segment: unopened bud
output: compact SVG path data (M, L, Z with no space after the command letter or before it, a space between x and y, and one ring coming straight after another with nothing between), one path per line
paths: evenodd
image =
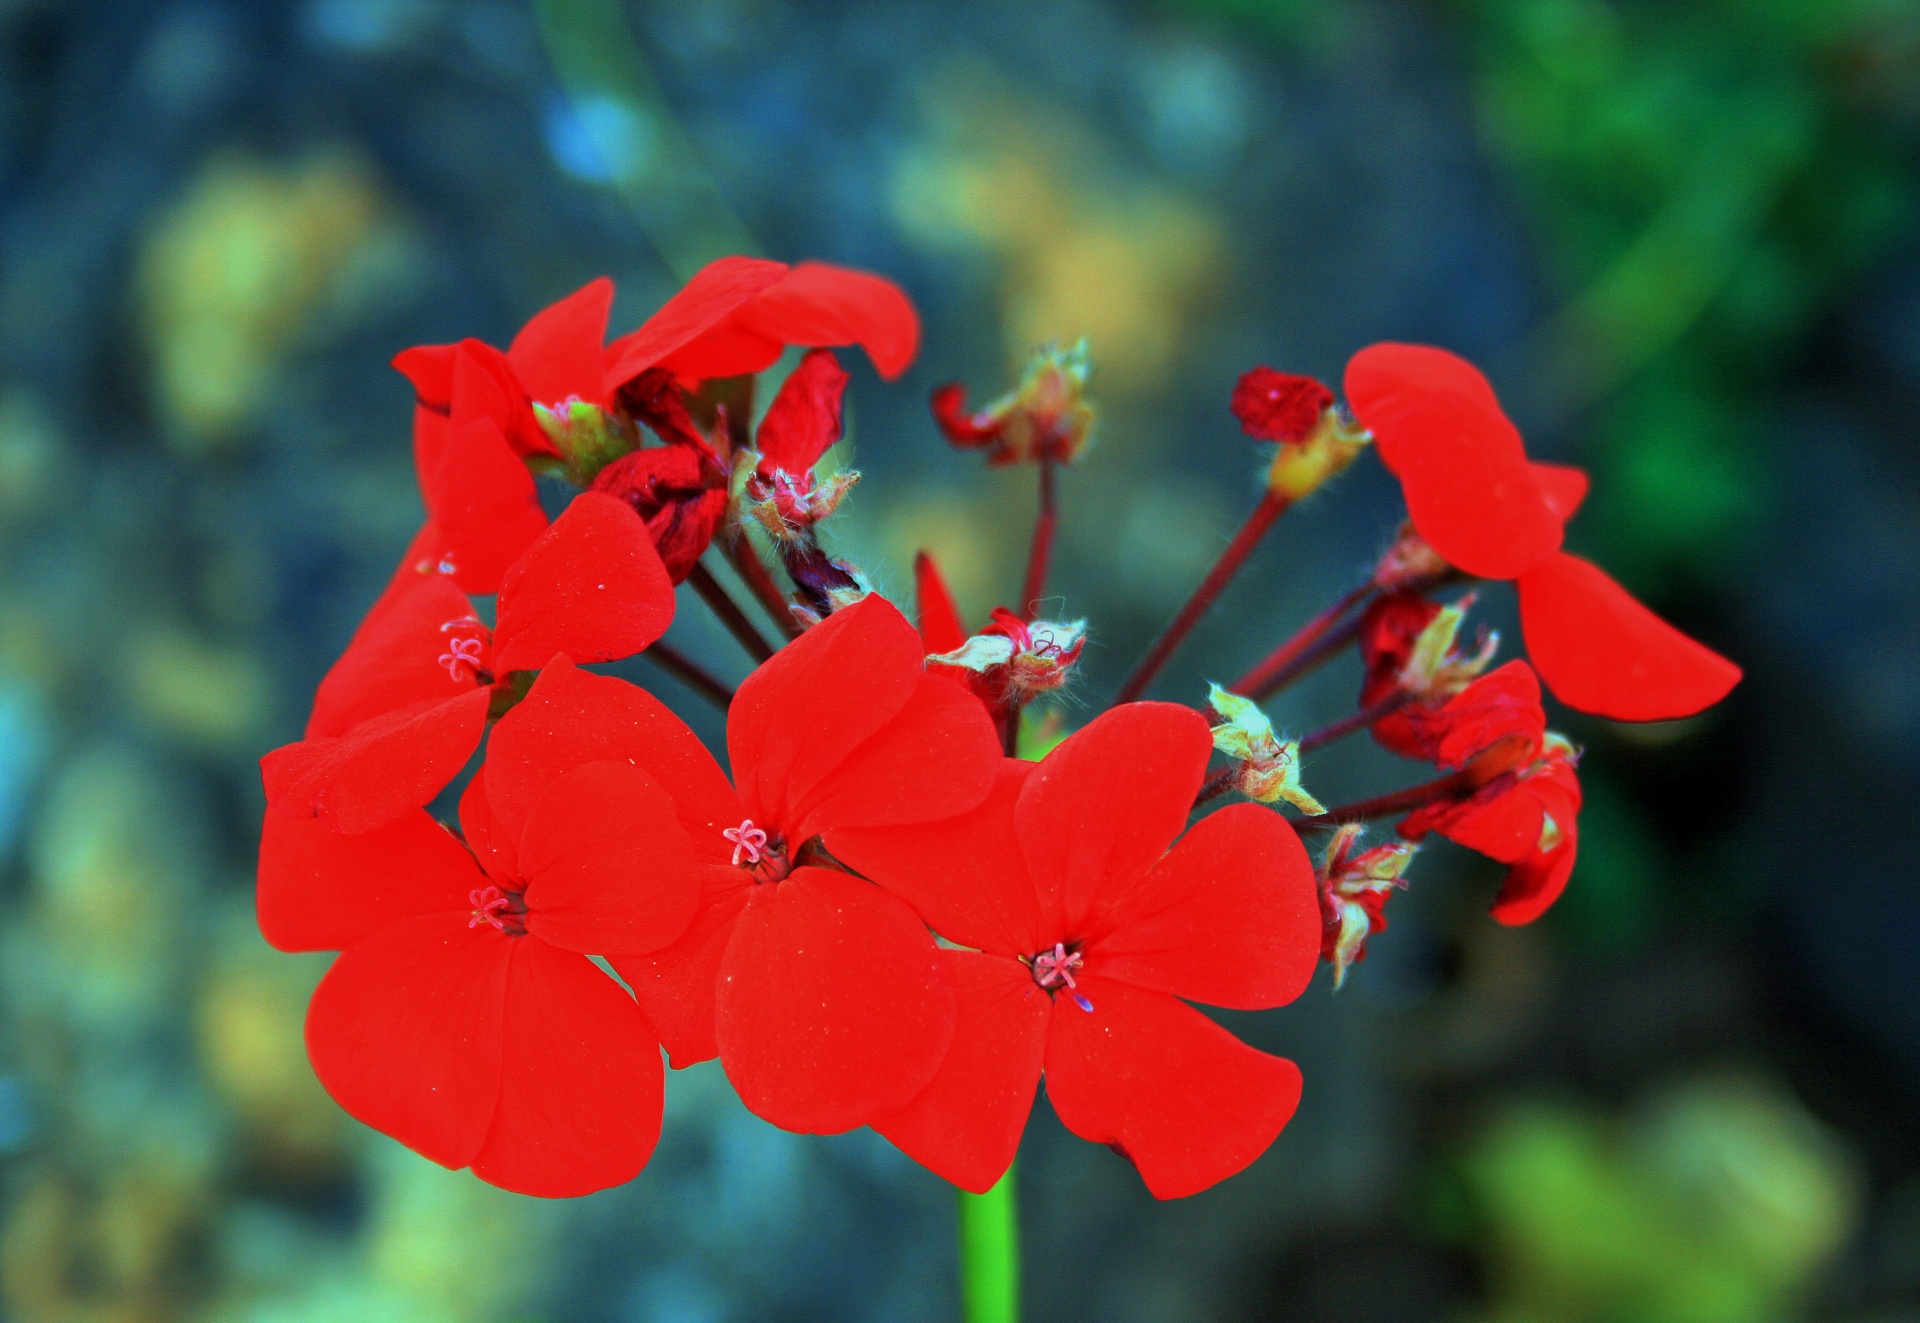
M1298 741L1278 739L1268 718L1255 702L1211 684L1208 703L1223 720L1211 728L1215 749L1235 761L1233 787L1254 801L1269 804L1284 801L1308 814L1323 814L1326 808L1301 786Z
M1003 607L992 612L993 624L952 652L928 656L927 663L965 669L980 677L986 690L996 698L1011 697L1022 701L1063 686L1070 678L1085 645L1086 622L1024 621Z
M605 466L636 449L639 437L632 424L589 402L571 397L552 406L536 402L531 406L540 427L562 457L568 477L579 485L588 486Z
M1301 442L1281 444L1268 470L1267 485L1270 492L1290 503L1303 499L1350 466L1372 439L1371 434L1352 421L1338 405L1329 405L1322 413L1317 424Z
M1446 575L1451 568L1414 529L1411 522L1402 524L1394 542L1377 562L1373 576L1374 585L1384 593L1389 594L1409 588L1429 586Z
M1411 653L1399 676L1399 683L1402 688L1424 699L1444 699L1462 691L1487 668L1497 650L1499 641L1498 632L1483 630L1477 641L1476 651L1469 656L1456 651L1455 644L1466 615L1476 600L1475 594L1469 593L1453 604L1441 608L1415 639Z
M1049 342L1032 358L1017 388L973 414L965 408L965 387L956 382L935 389L930 404L941 431L955 447L985 449L991 465L1046 461L1071 464L1086 449L1095 421L1094 410L1084 394L1092 369L1087 341L1083 337L1068 351Z
M1343 985L1349 967L1365 957L1368 938L1388 927L1383 907L1392 892L1407 887L1406 871L1419 847L1405 842L1394 842L1354 853L1364 827L1354 822L1336 829L1317 871L1323 923L1322 957L1333 965L1336 991Z

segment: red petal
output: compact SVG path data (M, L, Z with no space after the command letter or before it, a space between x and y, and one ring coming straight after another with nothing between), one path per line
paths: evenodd
M468 848L491 878L519 881L522 877L514 835L498 827L486 789L487 764L483 763L475 772L461 796L458 809L461 833Z
M715 864L703 865L701 902L689 929L675 944L649 956L613 957L612 963L636 994L637 999L668 1050L671 1063L676 1070L720 1055L716 1030L718 986L722 962L737 919L754 885L745 869Z
M562 656L544 668L525 698L497 723L489 741L486 771L490 806L501 826L517 840L533 808L550 783L581 764L604 760L631 761L667 789L679 807L680 821L702 859L725 865L734 849L721 833L738 825L746 815L725 776L695 734L655 697L627 681L580 671Z
M741 800L756 821L785 830L799 826L797 808L861 744L914 698L924 673L919 635L894 606L876 595L836 612L756 669L740 686L728 714L727 738L731 765Z
M918 315L904 292L891 281L870 273L817 262L802 262L740 312L740 321L749 329L784 344L811 346L862 345L882 378L894 380L911 364L919 344L920 328Z
M1541 705L1539 683L1532 669L1523 661L1516 659L1473 681L1429 719L1434 728L1433 762L1445 769L1457 769L1501 738L1517 734L1537 748L1545 735L1546 719Z
M1721 700L1742 677L1741 668L1658 618L1594 564L1563 552L1531 571L1519 581L1521 623L1530 658L1555 696L1575 709L1625 721L1650 721L1687 717Z
M414 388L419 405L444 413L450 408L456 357L461 346L453 344L415 346L401 352L391 360L391 365L408 379Z
M387 826L354 836L335 833L319 822L268 811L262 825L256 892L257 917L268 944L285 951L339 950L390 922L414 915L458 910L469 905L469 893L486 882L466 848L423 811L415 810Z
M500 582L494 662L496 673L541 668L559 651L581 664L614 660L639 652L662 635L673 618L673 587L642 520L623 501L587 491L577 496L551 527L507 572Z
M782 882L754 888L736 924L720 970L717 1029L723 1064L742 1101L759 1116L784 1129L802 1133L839 1133L899 1110L931 1080L953 1036L955 1006L949 974L929 933L903 902L842 872L802 866Z
M262 759L263 779L270 807L295 817L321 817L340 832L369 832L432 800L463 767L480 741L490 700L490 690L474 689L457 699L419 703L362 723L347 735L303 741L276 749Z
M1027 968L1012 960L965 951L942 951L956 990L958 1016L953 1041L934 1079L905 1108L874 1123L874 1129L935 1174L973 1193L984 1193L1004 1175L1016 1154L1042 1071L1053 1001L1035 984Z
M1514 863L1535 849L1543 827L1541 802L1524 780L1500 778L1463 803L1421 810L1409 815L1400 825L1400 834L1414 840L1430 831L1501 862Z
M1166 703L1131 703L1109 710L1055 748L1030 776L1016 809L1017 834L1045 914L1044 926L1069 940L1084 937L1097 905L1111 905L1145 876L1183 829L1204 776L1213 743L1206 720L1192 709Z
M1318 964L1322 924L1313 865L1293 829L1272 809L1245 803L1226 807L1198 823L1101 921L1101 931L1091 936L1085 958L1090 974L1233 1009L1262 1009L1290 1003L1305 988Z
M424 701L446 701L476 689L476 672L487 664L484 648L476 661L449 668L450 642L455 637L486 640L487 632L474 615L466 596L444 575L416 575L398 581L369 613L349 646L319 684L305 733L308 739L342 735L373 717ZM444 626L470 620L471 628L449 630Z
M1170 996L1091 976L1081 980L1083 993L1095 1008L1090 1014L1065 1001L1056 1002L1045 1063L1049 1099L1064 1125L1082 1138L1115 1147L1136 1166L1151 1193L1161 1200L1194 1194L1242 1170L1265 1151L1292 1117L1301 1093L1301 1076L1294 1063L1250 1048L1206 1016Z
M1482 578L1511 579L1559 548L1562 530L1526 460L1520 435L1501 410L1484 378L1470 364L1443 351L1420 346L1384 344L1362 350L1348 365L1345 390L1358 419L1373 432L1383 462L1400 477L1412 520L1422 535L1447 562Z
M937 822L891 827L836 829L825 837L828 850L838 859L907 902L934 931L960 945L1007 956L1027 956L1046 948L1066 934L1044 939L1039 905L1014 828L1015 805L1034 763L1003 758L993 791L978 808Z
M936 563L930 553L921 550L915 557L914 568L920 619L919 624L926 654L953 652L964 644L968 636L957 608Z
M701 871L671 798L648 773L627 761L586 763L551 782L530 814L519 842L518 857L526 883L527 928L534 936L568 951L599 954L657 951L685 934L700 898Z
M772 367L786 347L782 342L751 330L742 324L740 312L724 321L661 360L658 366L683 384L695 384L708 379L756 373Z
M447 543L455 579L466 592L481 596L497 591L504 575L548 526L531 472L509 446L499 427L489 418L473 418L454 424L435 470L422 474L423 493L430 517Z
M1574 771L1563 764L1535 780L1535 794L1560 831L1560 839L1551 851L1536 847L1511 867L1490 913L1499 922L1512 926L1530 923L1544 913L1564 892L1576 863L1578 846L1578 812L1582 795Z
M552 406L574 397L603 407L610 401L606 386L604 339L615 285L603 276L541 311L526 323L507 349L507 358L530 399Z
M790 801L791 818L776 819L798 842L839 827L861 827L937 821L976 807L990 791L1002 757L999 740L984 706L969 691L946 678L922 672L910 701L818 782L805 797Z
M618 388L723 320L748 300L783 278L790 269L783 263L733 255L709 263L637 330L616 340L607 347L607 381L611 390Z
M498 1105L483 1144L471 1162L476 1175L493 1184L523 1194L555 1198L581 1195L629 1181L643 1169L657 1142L662 1117L663 1074L657 1041L633 999L591 961L529 937L515 942L506 991Z
M496 1109L501 1084L503 1010L514 941L487 926L470 930L465 912L416 916L388 925L346 949L315 990L306 1019L306 1043L315 1073L338 1104L356 1118L444 1166L467 1166L481 1147Z
M1530 462L1529 467L1548 506L1563 523L1571 519L1583 503L1589 489L1589 478L1585 471L1577 467L1540 462Z
M793 475L808 471L842 435L842 400L849 377L828 349L810 351L781 387L756 431L755 443L762 456L760 467L766 473L781 469Z
M1361 349L1349 360L1342 383L1351 408L1367 427L1366 413L1400 408L1406 401L1437 394L1454 394L1502 415L1495 390L1480 371L1464 358L1437 347L1384 341ZM1376 435L1376 446L1389 471L1398 472L1402 437Z

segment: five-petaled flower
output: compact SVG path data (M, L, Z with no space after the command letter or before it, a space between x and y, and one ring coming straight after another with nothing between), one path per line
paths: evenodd
M516 710L502 719L492 738L493 763L470 783L459 807L465 845L417 808L362 835L337 834L318 821L268 813L263 829L257 894L261 931L278 949L342 951L313 996L305 1036L316 1075L346 1111L434 1160L524 1194L581 1195L631 1178L645 1165L657 1139L663 1105L659 1041L633 998L587 957L648 953L680 937L695 916L699 890L686 868L661 865L691 855L692 841L655 793L650 774L625 761L537 762L522 756L528 721Z
M833 838L843 828L918 824L966 812L987 796L1001 755L986 711L960 687L923 671L919 635L891 604L871 596L830 616L755 671L736 693L726 726L732 785L692 732L650 694L622 681L557 664L546 669L514 713L532 733L510 763L495 749L486 766L490 785L514 785L527 769L599 759L630 760L655 778L633 808L651 819L670 809L694 842L690 858L656 860L653 869L681 868L702 892L701 908L685 937L647 958L612 957L679 1067L718 1055L743 1102L763 1117L796 1132L835 1133L867 1123L903 1104L932 1078L954 1030L954 991L931 936L907 904L834 865Z
M828 837L835 855L914 907L932 928L960 948L941 951L959 998L958 1028L939 1072L906 1106L875 1120L875 1128L930 1169L969 1190L987 1190L1010 1165L1042 1075L1055 1111L1070 1131L1126 1154L1159 1198L1195 1193L1238 1171L1262 1153L1289 1120L1300 1096L1301 1078L1293 1063L1250 1048L1186 1002L1249 1010L1283 1005L1302 991L1318 961L1321 922L1311 863L1293 830L1272 810L1248 803L1222 809L1181 836L1213 746L1205 720L1190 709L1149 702L1115 708L1064 741L1037 765L1006 759L988 800L972 812L924 826L844 829Z

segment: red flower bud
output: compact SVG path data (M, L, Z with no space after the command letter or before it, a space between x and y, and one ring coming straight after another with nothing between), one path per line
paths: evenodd
M1333 404L1334 398L1327 386L1310 377L1284 373L1260 365L1240 376L1229 407L1249 435L1258 440L1295 444L1304 442L1319 424L1326 410Z
M727 502L726 475L706 446L671 445L634 451L604 467L593 481L592 490L621 499L642 518L673 583L683 582L706 549L724 515Z

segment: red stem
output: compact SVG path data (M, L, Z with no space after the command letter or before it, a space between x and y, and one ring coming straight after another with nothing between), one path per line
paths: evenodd
M1470 767L1405 789L1331 809L1325 813L1292 820L1297 829L1329 829L1345 823L1404 814L1473 788L1484 779Z
M1370 579L1351 590L1305 625L1231 686L1231 692L1260 700L1281 689L1354 639L1358 631L1358 616L1342 624L1342 617L1369 599L1378 589Z
M1057 520L1054 465L1052 460L1043 454L1038 461L1039 475L1039 506L1020 600L1022 619L1030 622L1038 614L1038 603L1044 593L1049 570Z
M774 650L723 587L701 563L696 562L689 573L687 581L713 611L718 619L757 662L764 662L772 656Z
M1192 808L1196 810L1227 792L1233 784L1238 768L1234 766L1229 766L1209 779L1197 794Z
M1140 697L1242 566L1264 535L1288 508L1288 500L1268 490L1193 594L1158 638L1115 696L1115 704L1130 702Z
M1301 738L1298 742L1299 751L1303 754L1324 746L1370 725L1406 705L1414 696L1411 691L1401 689L1386 698Z
M713 702L724 712L729 708L735 692L700 665L663 641L655 641L642 655L648 658L699 694Z
M745 531L741 530L733 536L717 539L724 553L744 583L776 625L790 640L799 636L802 628L793 617L788 601L754 547Z

